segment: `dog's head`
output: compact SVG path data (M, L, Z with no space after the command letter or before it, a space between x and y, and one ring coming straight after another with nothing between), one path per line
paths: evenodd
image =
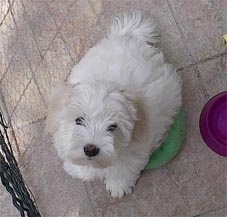
M115 160L119 158L121 151L125 149L131 139L132 133L136 119L136 113L135 104L132 96L128 92L116 87L116 85L109 83L105 84L101 82L96 82L90 83L72 85L64 83L58 86L50 98L47 119L47 130L55 133L55 143L58 153L63 160L69 161L75 164L89 166L97 168L105 168L112 165Z

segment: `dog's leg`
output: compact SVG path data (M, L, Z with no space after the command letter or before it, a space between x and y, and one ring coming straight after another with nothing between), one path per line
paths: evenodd
M131 194L135 186L136 181L139 176L139 173L137 177L124 178L122 177L115 177L109 178L111 177L106 178L105 182L106 186L106 190L110 192L111 196L115 198L121 198L126 194Z
M135 186L136 182L139 177L142 170L143 170L146 163L146 160L142 160L135 157L137 156L131 156L130 159L125 160L125 159L118 162L117 163L117 164L110 168L106 171L105 178L106 190L110 192L112 197L116 198L116 197L120 198L124 196L124 194L131 194Z
M76 165L69 162L64 162L64 169L66 172L67 173L74 178L78 178L84 180L82 181L93 180L98 177L98 178L102 179L103 177L103 170L99 169L91 168L93 167L82 166Z

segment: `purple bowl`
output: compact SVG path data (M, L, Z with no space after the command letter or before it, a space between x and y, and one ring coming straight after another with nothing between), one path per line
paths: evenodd
M227 91L220 93L209 100L204 107L201 113L199 122L200 130L201 135L204 141L208 146L209 148L218 154L222 156L227 157Z

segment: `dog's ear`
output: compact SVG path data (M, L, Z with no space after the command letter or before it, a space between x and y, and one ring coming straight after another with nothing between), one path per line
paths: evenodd
M126 97L129 102L131 102L131 113L134 114L134 119L136 122L136 124L134 126L133 132L130 139L132 139L137 142L140 143L145 143L146 141L147 136L149 127L148 126L148 122L149 118L146 113L145 110L145 108L141 100L140 94L140 93L136 91L126 90L121 90L121 91Z
M61 118L62 111L63 111L66 104L69 100L70 98L73 94L73 89L75 85L72 85L68 83L64 82L60 82L56 83L49 97L48 102L49 102L47 111L46 124L46 131L50 133L52 133L56 131L58 125Z

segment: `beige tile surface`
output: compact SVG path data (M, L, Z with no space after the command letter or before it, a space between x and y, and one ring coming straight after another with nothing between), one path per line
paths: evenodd
M185 39L185 42L194 60L204 59L210 56L219 54L227 50L225 47L222 40L222 35L227 32L227 22L226 24L227 10L225 9L227 6L227 0L217 0L213 1L205 0L189 0L191 1L183 0L168 0L169 4L172 9L172 12L175 17L176 22Z
M0 186L0 216L7 217L7 216L10 217L18 217L18 212L16 208L14 206L12 202L12 199L10 195L1 184Z
M23 7L24 15L23 19L27 20L29 24L38 50L40 55L44 56L50 45L56 36L58 29L56 25L52 16L53 12L49 6L48 1L33 1L23 0L22 2L21 0ZM59 13L59 17L58 19L60 23L63 21L66 12L62 14ZM62 10L63 12L63 7Z
M1 48L4 52L3 60L6 65L9 65L11 61L16 62L18 67L22 64L29 64L28 69L34 71L41 59L38 51L37 47L30 24L29 20L27 18L21 1L12 1L11 9L7 14L7 7L2 13L2 24L0 29L1 35ZM8 14L4 17L3 15ZM8 4L5 2L6 6Z
M199 64L198 67L200 73L203 80L206 85L207 90L210 96L210 97L220 92L226 91L227 89L227 55L221 57L210 61L205 63Z
M59 36L65 43L67 47L71 57L74 61L74 63L78 62L88 49L93 46L94 42L94 33L97 27L97 22L102 11L102 3L100 0L90 1L77 1L72 5L68 11L68 16L65 17L64 24L60 30Z
M45 55L45 57L37 70L34 74L34 77L40 90L41 95L42 95L45 102L45 105L47 105L48 97L56 82L60 81L64 81L71 70L74 64L68 53L65 43L63 42L61 38L56 37L54 41L53 41Z
M32 190L34 194L43 217L142 217L166 217L170 216L183 217L189 216L226 217L227 196L227 185L226 160L212 152L203 142L199 134L198 123L200 112L208 98L219 92L227 89L226 50L221 39L221 35L227 32L227 0L221 0L114 0L39 0L1 0L0 5L0 105L4 110L6 118L13 128L20 152L16 146L16 142L12 139L13 145L26 181ZM160 28L161 34L161 45L167 60L179 68L183 79L183 93L185 108L187 116L187 135L185 144L180 153L173 161L163 168L151 171L144 171L133 194L117 200L112 199L99 181L83 183L79 180L74 180L64 173L61 162L57 156L50 139L43 131L47 97L55 82L59 80L65 80L73 65L80 60L87 51L91 47L104 36L111 19L122 11L142 9L150 12ZM10 202L10 197L1 186L0 193L0 217L18 216L17 211Z
M198 217L226 217L227 215L227 208L221 208L223 209L219 209L215 211L203 214Z

